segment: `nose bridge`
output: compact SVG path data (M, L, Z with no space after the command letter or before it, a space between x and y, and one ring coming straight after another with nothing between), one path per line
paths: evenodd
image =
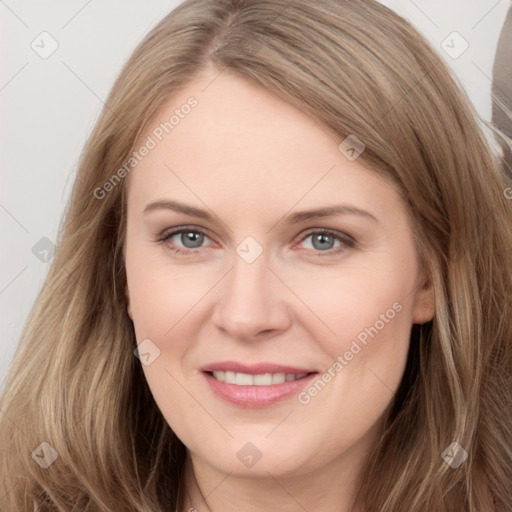
M239 244L233 257L232 269L224 281L220 298L216 305L215 321L217 325L234 336L242 338L252 338L260 332L284 328L288 320L286 311L281 294L283 290L279 287L278 281L268 267L269 261L266 253L260 245L260 251L252 241Z
M242 297L247 293L249 299L261 299L264 294L269 292L269 277L268 260L267 255L262 253L256 257L252 254L248 253L251 257L246 259L244 255L240 256L240 245L237 249L237 253L233 258L233 268L230 276L228 279L229 287L228 294L240 295Z

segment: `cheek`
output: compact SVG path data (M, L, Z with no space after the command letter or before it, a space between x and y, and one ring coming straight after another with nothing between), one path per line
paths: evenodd
M306 325L307 330L315 334L318 342L324 344L328 354L337 355L350 349L352 342L356 340L362 346L368 346L371 340L379 338L381 344L386 343L392 345L407 343L412 322L412 311L414 294L410 293L415 274L411 269L400 267L390 258L389 264L374 267L370 266L338 269L312 279L297 275L293 276L294 290L309 308L309 314L302 316L300 321ZM317 314L311 316L311 310Z
M362 432L366 432L378 423L392 399L401 381L405 367L410 341L412 318L411 298L405 293L400 281L391 280L393 284L373 279L346 281L344 292L325 300L323 314L336 334L316 338L317 345L327 357L323 372L316 381L299 396L299 402L325 426L325 436L331 436L342 447L356 442ZM343 433L339 429L339 425L344 425Z
M204 323L204 319L199 317L202 310L202 300L214 284L215 280L204 275L205 273L195 272L148 259L142 266L143 256L131 260L127 258L127 273L134 327L138 344L145 343L148 338L155 345L149 345L149 351L156 351L157 356L147 365L142 366L147 383L156 402L167 422L182 441L189 447L196 447L195 428L190 426L199 425L214 429L218 426L191 397L190 390L194 389L193 365L189 358L194 349L194 340L198 340L198 331Z
M185 265L171 265L160 255L156 259L154 247L152 251L146 250L134 251L127 255L126 266L128 286L130 295L130 301L137 341L147 337L162 340L170 337L175 338L174 333L182 328L200 307L200 302L214 285L216 280L216 276L196 268L195 270Z
M309 293L308 304L313 304L327 330L317 318L311 320L305 327L314 334L318 345L327 356L324 370L330 397L342 407L362 411L363 407L368 413L382 411L392 397L401 380L406 362L412 324L414 296L413 290L416 274L414 251L407 260L402 251L401 256L390 253L387 258L382 258L379 265L349 268L345 268L343 272L332 273L329 278L314 281L316 293ZM411 265L404 265L402 261L410 261ZM302 293L307 293L304 286Z

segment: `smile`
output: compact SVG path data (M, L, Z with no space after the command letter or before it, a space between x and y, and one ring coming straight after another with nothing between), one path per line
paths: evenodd
M292 398L302 391L312 380L318 376L318 371L307 367L296 367L272 363L263 363L252 364L230 361L211 363L200 368L202 374L211 392L222 401L239 407L250 408L264 408Z
M219 381L240 386L266 386L299 380L307 376L308 373L295 374L291 373L286 374L281 372L275 373L267 373L254 375L245 373L241 373L230 371L215 371L211 373L215 379Z

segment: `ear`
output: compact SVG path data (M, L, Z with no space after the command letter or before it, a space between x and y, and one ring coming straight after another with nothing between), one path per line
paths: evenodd
M125 287L125 294L127 305L127 312L129 317L133 320L132 311L130 305L130 301L128 288L128 284L126 284Z
M433 319L435 311L435 296L433 284L430 279L424 279L423 283L417 291L416 293L413 312L413 324L423 324Z

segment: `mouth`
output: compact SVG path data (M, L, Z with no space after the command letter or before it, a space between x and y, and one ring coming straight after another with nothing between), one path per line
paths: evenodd
M200 368L210 388L217 397L234 405L249 408L260 408L269 406L290 398L299 393L319 372L310 369L263 363L254 365L249 365L232 362L216 363Z

